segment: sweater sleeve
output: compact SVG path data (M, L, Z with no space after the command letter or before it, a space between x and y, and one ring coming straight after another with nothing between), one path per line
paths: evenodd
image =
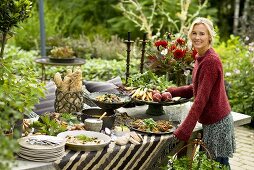
M172 97L177 97L177 96L185 98L189 98L193 97L193 85L191 85L193 84L179 87L172 87L167 89L167 91L171 93Z
M213 86L217 79L219 74L219 70L221 70L220 65L217 60L212 59L207 61L202 64L199 69L199 73L197 73L196 81L198 81L198 86L196 90L196 93L194 101L189 113L185 119L182 123L177 129L174 133L177 138L184 141L188 141L191 135L194 128L195 128L196 124L204 109L209 99L210 94L212 90Z

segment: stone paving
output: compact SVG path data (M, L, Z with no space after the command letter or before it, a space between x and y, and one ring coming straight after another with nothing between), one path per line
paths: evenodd
M230 160L231 170L254 170L254 130L244 126L240 126L235 128L236 144L236 151L233 156L233 158L230 158Z

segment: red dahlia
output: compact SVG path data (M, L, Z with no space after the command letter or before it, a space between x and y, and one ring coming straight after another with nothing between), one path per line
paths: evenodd
M178 44L183 45L185 45L185 40L181 38L179 38L176 40Z
M180 59L183 58L186 52L186 50L178 49L176 49L173 53L174 55L175 60L176 59Z
M160 40L160 41L155 42L155 46L157 47L161 46L165 48L167 47L168 43L168 42L164 40Z

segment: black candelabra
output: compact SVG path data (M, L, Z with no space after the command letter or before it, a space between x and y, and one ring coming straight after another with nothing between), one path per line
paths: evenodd
M142 50L140 65L140 73L143 73L144 62L145 48L147 41L146 42L146 37L147 33L144 33L143 38L143 40L141 40L142 44L142 48L141 52Z
M129 74L130 60L130 54L131 48L130 50L131 43L135 42L133 41L131 41L130 38L130 32L128 32L128 39L123 42L125 42L127 46L127 50L125 51L127 51L126 66L126 79L125 84L129 83L128 82L129 75L130 73Z

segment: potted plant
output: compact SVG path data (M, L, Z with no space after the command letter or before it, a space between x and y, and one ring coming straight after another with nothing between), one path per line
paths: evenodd
M0 146L1 150L0 155L0 169L10 169L11 164L15 158L14 154L18 149L17 141L15 137L20 137L20 130L15 129L14 126L18 124L21 128L23 115L29 113L33 108L35 103L38 103L40 97L44 96L43 89L43 84L39 83L36 78L34 70L26 65L26 63L19 63L17 66L17 59L19 55L17 53L9 55L5 54L5 50L7 39L13 36L13 28L18 27L18 23L22 22L29 17L31 10L32 6L32 2L28 0L1 0L0 7L0 49L1 47L0 56L0 142ZM13 132L14 138L11 138L5 135L8 132Z
M75 56L74 52L72 48L68 46L63 46L65 47L53 47L53 48L50 52L50 54L49 59L53 62L73 62L75 58Z

